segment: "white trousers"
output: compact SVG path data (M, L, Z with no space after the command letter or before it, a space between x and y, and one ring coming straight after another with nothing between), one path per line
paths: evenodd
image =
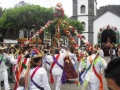
M61 77L63 76L59 75L53 75L56 86L55 90L60 90L61 86Z
M10 86L8 82L8 75L7 70L3 71L0 71L0 79L2 77L4 81L5 90L9 90L10 88ZM0 90L1 90L1 80L0 82Z
M50 81L50 67L47 66L46 71L47 71L48 81Z
M88 82L88 87L87 85L88 89L86 90L99 90L100 83L98 82L92 83L94 82Z

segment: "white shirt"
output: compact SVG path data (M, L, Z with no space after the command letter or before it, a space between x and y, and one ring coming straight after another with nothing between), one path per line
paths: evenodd
M104 57L104 53L102 49L101 51L102 55L102 59Z
M116 55L115 49L111 49L110 51L109 49L109 54L112 55L110 54L115 55ZM111 50L113 51L111 54Z
M76 54L69 52L68 53L68 54L73 65L76 63L77 63L77 59Z
M13 65L17 63L17 58L16 60L13 54L8 54L12 57L10 61Z
M86 69L86 60L82 61L81 60L79 64L78 71L81 72L85 67ZM85 64L82 64L83 63ZM84 67L84 65L85 65L85 66Z
M52 74L55 75L62 75L63 70L56 64L55 64L52 70ZM60 55L57 61L58 61L59 64L63 66L64 64L64 59L66 55L66 52L61 54ZM50 63L53 63L54 62L53 57L51 60L50 58ZM56 57L58 54L53 55ZM51 57L52 57L52 56L51 55Z
M23 86L19 86L16 90L24 90L24 87Z
M99 49L98 51L100 56L103 58L104 57L104 53L102 49Z
M2 56L5 60L6 61L7 60L11 60L12 58L12 56L7 55L9 54L3 53ZM3 60L2 63L0 65L0 71L3 71L7 69L5 64Z
M48 79L47 74L44 68L40 67L34 75L33 77L33 81L38 85L39 85L39 86L44 88L44 90L51 90L50 87L49 82L48 84ZM31 81L30 90L39 90ZM30 77L35 69L34 67L34 69L30 69Z
M63 53L67 51L65 49L61 49L60 52L61 55Z
M90 70L86 73L85 77L85 81L86 79L87 81L95 83L99 81L98 77L96 76L93 70L94 69ZM95 65L94 65L97 72L99 75L101 72L102 66L105 67L106 67L106 64L102 64L106 62L104 59L100 59L100 61L99 59ZM91 63L90 64L89 57L91 56L87 57L87 65L86 63L88 69L88 67L89 67ZM94 54L92 54L92 61L93 61L96 55Z
M46 58L46 66L47 70L50 70L51 68L50 58L51 60L52 58L52 56L51 55L47 55ZM50 65L48 64L49 62L50 64ZM48 62L48 63L47 64L47 62Z
M16 59L13 57L10 61L13 65L16 64L17 64L17 59Z
M45 69L46 61L47 54L45 54L43 59L41 60L43 60L42 65L43 69L44 67Z

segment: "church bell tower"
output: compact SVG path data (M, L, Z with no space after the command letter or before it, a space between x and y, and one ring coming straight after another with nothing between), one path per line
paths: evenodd
M85 38L87 40L91 43L89 44L93 44L93 39L94 41L93 35L94 37L93 33L94 35L93 26L93 20L96 16L97 4L97 0L73 0L73 17L72 15L73 19L77 20L81 22L82 25L83 23L84 31L82 34ZM79 43L79 40L78 41Z

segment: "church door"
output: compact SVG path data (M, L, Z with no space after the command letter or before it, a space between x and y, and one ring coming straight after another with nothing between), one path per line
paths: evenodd
M109 56L109 52L111 44L114 45L119 43L119 30L118 32L116 26L115 28L111 27L113 28L110 28L109 24L106 29L102 28L104 29L101 28L99 33L98 34L98 44L101 44L102 48L104 51L105 56Z
M116 44L116 36L115 32L111 29L106 29L102 32L101 39L101 43L103 43L108 44L108 43L112 44L112 43Z

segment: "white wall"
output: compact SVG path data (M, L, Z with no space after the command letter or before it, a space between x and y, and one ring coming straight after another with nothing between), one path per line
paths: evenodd
M85 29L83 33L85 34L81 34L84 35L87 41L88 41L88 33L84 33L84 32L88 32L88 16L81 16L83 17L78 17L78 21L83 22L85 22Z
M78 0L78 15L88 15L88 0ZM78 19L78 21L83 22L85 22L85 28L84 32L88 32L88 16L79 16ZM80 10L82 5L85 5L85 13L83 14L81 14L81 10ZM84 33L83 32L82 36L83 34L88 42L88 33ZM80 45L80 42L79 43Z
M19 38L24 38L24 32L25 31L21 30L19 32Z
M97 36L100 29L101 28L106 28L108 24L109 25L111 26L109 27L114 26L112 27L117 27L117 31L118 29L120 33L120 17L119 17L112 13L108 11L109 12L107 12L103 15L97 19L93 22L94 36L94 44L96 44L98 39Z
M78 15L88 15L88 0L78 0ZM86 9L84 10L86 10L84 14L81 14L81 10L80 10L82 5L85 5Z
M88 16L80 16L79 18L78 16L78 21L83 22L85 22L85 28L84 32L88 32Z

